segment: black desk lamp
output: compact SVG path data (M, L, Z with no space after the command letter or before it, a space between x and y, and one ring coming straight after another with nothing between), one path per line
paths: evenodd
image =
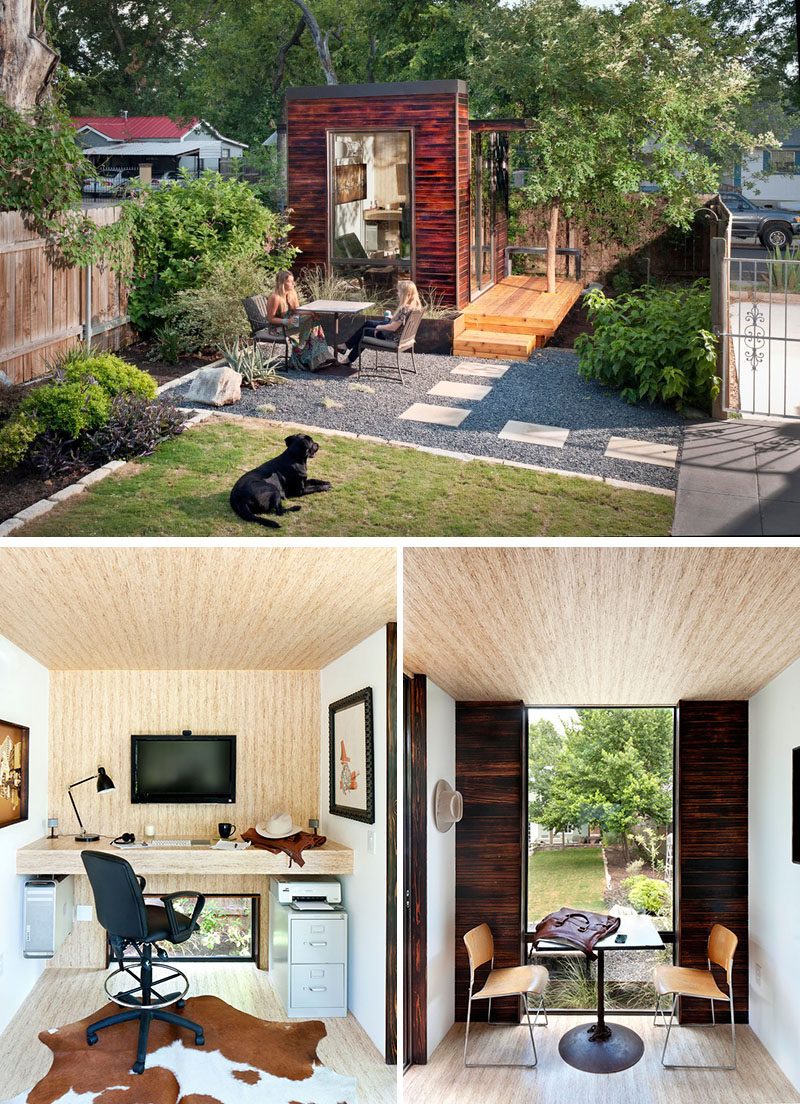
M99 765L97 774L86 778L69 786L68 793L81 828L83 834L74 837L76 841L85 843L99 841L99 835L90 835L86 830L81 819L71 791L75 787L97 778L96 788L98 793L110 791L115 789L114 783L106 773L103 767Z

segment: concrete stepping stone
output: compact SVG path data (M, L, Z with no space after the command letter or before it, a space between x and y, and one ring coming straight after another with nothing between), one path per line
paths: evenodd
M508 370L508 366L500 364L487 364L466 362L462 362L451 370L451 374L490 378L501 378Z
M505 424L498 436L503 439L557 448L563 448L569 435L569 429L511 420Z
M675 468L677 461L678 447L660 442L631 439L620 437L611 437L604 455L611 458L650 464L670 468Z
M426 393L432 395L479 401L486 397L492 389L491 386L459 382L457 381L444 380L439 382Z
M470 413L470 409L434 405L423 403L415 403L397 417L401 419L453 427L459 426Z

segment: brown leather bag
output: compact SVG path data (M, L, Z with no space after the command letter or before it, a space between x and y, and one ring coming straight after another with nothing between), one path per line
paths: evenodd
M543 918L536 926L533 933L534 946L542 939L582 950L591 958L596 958L593 948L597 942L616 931L620 925L620 918L567 907L563 907L557 911Z

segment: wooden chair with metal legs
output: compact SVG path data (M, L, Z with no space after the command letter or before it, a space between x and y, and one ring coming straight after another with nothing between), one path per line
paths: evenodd
M662 1066L672 1069L736 1070L736 1051L732 978L732 966L738 939L733 932L719 924L714 924L709 935L707 954L708 970L663 965L654 968L653 975L657 998L654 1026L659 1012L667 1032L662 1053ZM711 1000L712 1024L716 1025L714 1000L723 1000L729 1003L733 1052L733 1064L721 1066L711 1065L681 1065L664 1062L677 1003L679 996L684 996ZM726 971L728 994L723 993L718 986L711 970L712 962ZM661 998L669 994L674 995L668 1026L661 1003Z
M548 1024L546 1009L544 1005L544 991L549 979L548 971L544 966L524 965L508 968L494 969L494 943L490 928L484 923L472 929L464 935L470 966L470 986L464 1050L464 1065L468 1068L535 1068L538 1062L533 1032L540 1013L544 1013L544 1025ZM534 1057L533 1063L471 1063L467 1061L467 1051L469 1036L472 1004L473 1000L488 999L487 1023L490 1023L492 998L518 995L524 998L526 1016ZM477 993L473 992L476 968L490 961L490 971L483 986ZM528 995L540 997L533 1023L531 1023Z

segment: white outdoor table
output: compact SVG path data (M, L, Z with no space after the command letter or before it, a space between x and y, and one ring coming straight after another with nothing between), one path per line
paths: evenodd
M339 345L339 316L346 314L356 314L373 306L374 302L358 301L317 300L298 307L296 313L303 313L334 314L334 332L335 336L334 347Z
M664 945L656 928L649 916L637 914L622 917L620 925L616 932L599 941L594 948L597 955L597 1021L589 1025L582 1024L566 1032L559 1041L559 1052L563 1060L572 1066L585 1072L602 1073L618 1072L636 1064L642 1056L644 1049L643 1040L636 1032L622 1025L609 1025L605 1020L604 981L604 951L626 951L663 949ZM543 940L537 944L537 949L551 949L562 945ZM624 943L616 943L616 937L623 934L628 937Z

